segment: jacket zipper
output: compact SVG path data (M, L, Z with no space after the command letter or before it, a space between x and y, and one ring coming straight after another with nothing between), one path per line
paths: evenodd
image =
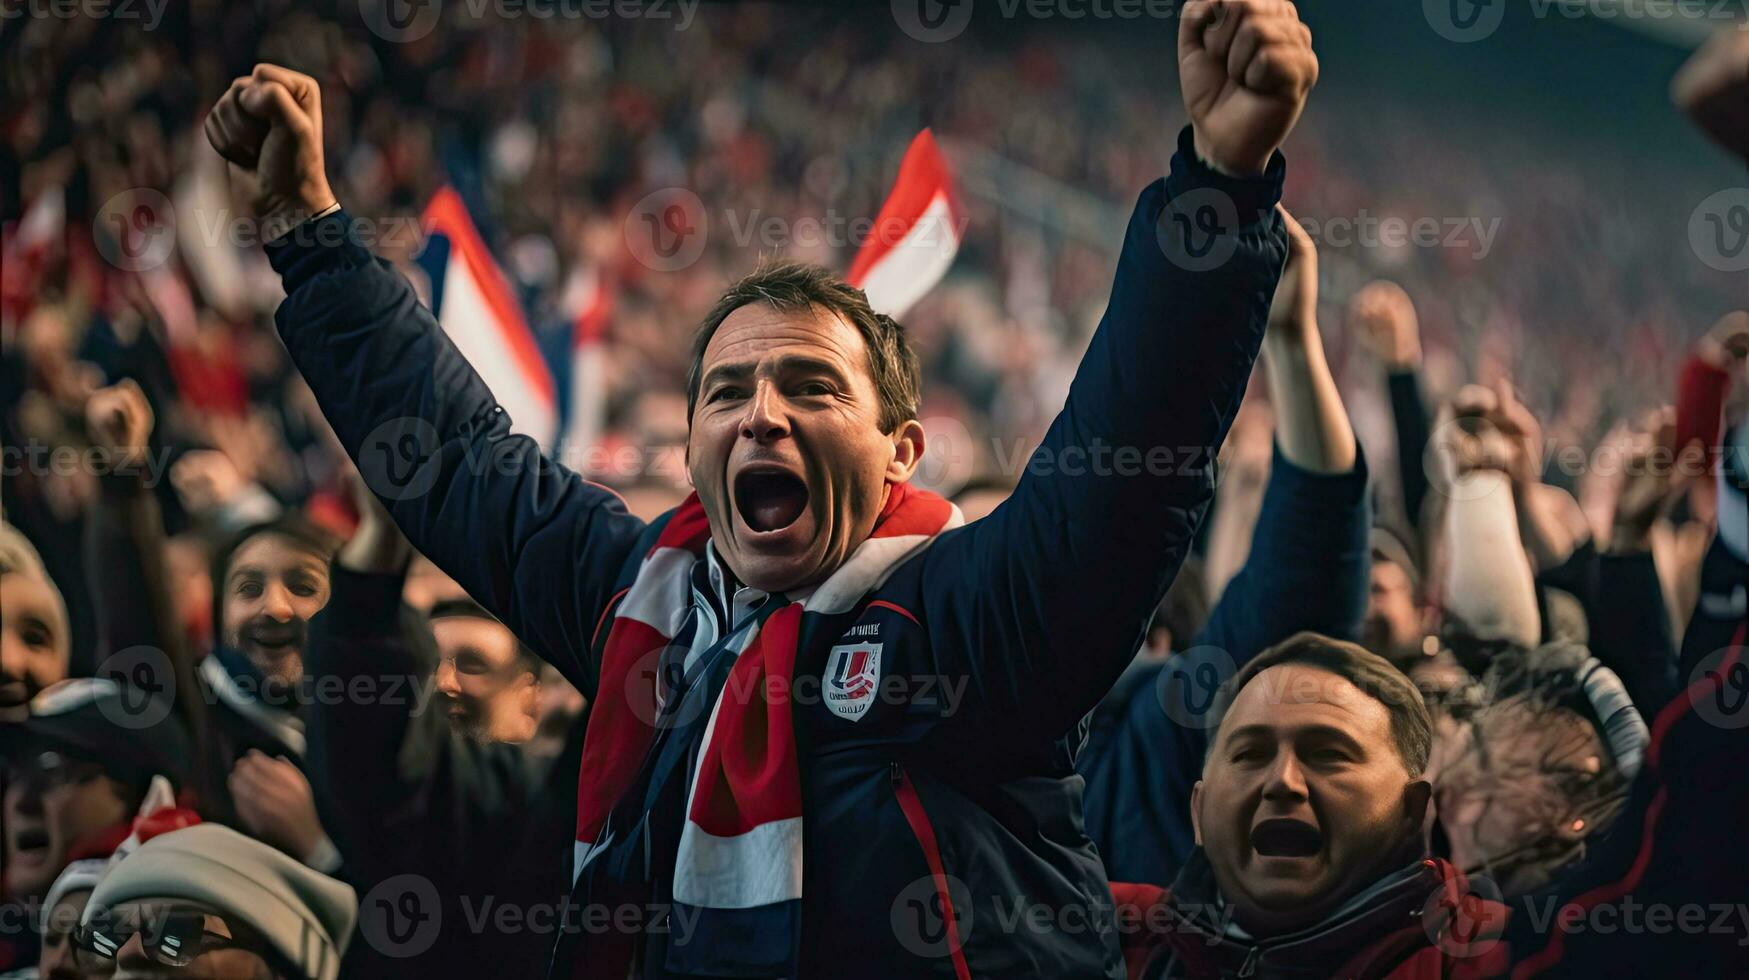
M932 878L944 919L949 949L957 980L972 980L961 943L945 871L934 830L913 783L902 766L895 761L889 763L889 777L896 799L923 853Z

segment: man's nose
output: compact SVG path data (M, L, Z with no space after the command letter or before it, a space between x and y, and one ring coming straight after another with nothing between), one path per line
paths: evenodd
M440 661L436 671L435 680L436 686L439 692L447 696L454 697L459 696L459 685L456 668L453 664L445 661Z
M294 617L294 609L292 605L290 592L282 585L275 584L268 587L265 597L264 612L273 619L279 622L288 622Z
M1303 770L1294 752L1287 750L1278 753L1274 762L1267 774L1262 796L1267 800L1285 802L1298 802L1309 798Z
M741 424L740 435L758 442L767 442L786 437L790 430L782 408L782 401L769 382L761 382L756 385Z
M157 964L147 953L144 945L142 932L134 932L116 953L114 959L117 968L123 970L148 970Z

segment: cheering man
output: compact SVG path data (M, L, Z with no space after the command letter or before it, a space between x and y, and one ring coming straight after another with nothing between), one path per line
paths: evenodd
M1212 493L1211 465L1246 386L1288 247L1276 206L1286 165L1277 154L1319 72L1308 33L1288 0L1191 0L1181 14L1178 61L1189 120L1169 176L1144 190L1128 229L1108 308L1062 409L1008 502L964 527L950 504L907 485L924 449L917 363L897 322L871 311L863 295L821 269L769 267L732 286L705 319L692 354L687 462L696 494L651 525L514 434L502 409L400 277L366 252L324 178L319 90L314 79L268 64L235 81L207 119L208 135L255 206L288 296L276 315L283 339L341 440L410 540L593 700L581 772L573 916L553 958L555 975L602 977L1122 977L1106 875L1083 830L1072 751L1077 725L1125 667L1187 550ZM1087 928L1039 928L1024 905Z

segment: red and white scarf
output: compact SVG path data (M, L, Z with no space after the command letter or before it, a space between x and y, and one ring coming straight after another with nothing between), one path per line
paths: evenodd
M964 523L958 509L938 495L895 484L872 533L834 573L805 598L770 613L746 640L712 709L691 781L675 867L673 900L699 913L693 936L725 934L710 921L715 915L739 937L757 936L748 963L732 963L738 975L794 976L791 963L802 888L803 799L790 694L799 652L836 637L824 629L858 607L902 563L930 544L936 534ZM598 693L588 725L580 774L575 874L581 874L611 842L603 839L613 809L638 780L656 733L653 723L660 709L656 661L693 614L691 586L694 563L705 559L710 527L695 493L674 512L643 559L614 616L602 656ZM615 937L617 941L591 944L590 963L578 964L577 976L624 977L640 937Z

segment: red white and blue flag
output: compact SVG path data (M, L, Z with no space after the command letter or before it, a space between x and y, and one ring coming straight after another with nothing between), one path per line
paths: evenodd
M926 128L914 138L904 157L897 180L881 210L868 240L862 245L846 278L850 283L864 290L873 309L898 319L942 279L958 251L968 218L953 186L952 174L930 130Z
M431 309L446 333L510 417L512 431L532 437L545 449L552 449L557 439L559 424L555 383L511 286L485 244L459 195L448 185L437 192L422 214L427 238L418 262L431 280Z

